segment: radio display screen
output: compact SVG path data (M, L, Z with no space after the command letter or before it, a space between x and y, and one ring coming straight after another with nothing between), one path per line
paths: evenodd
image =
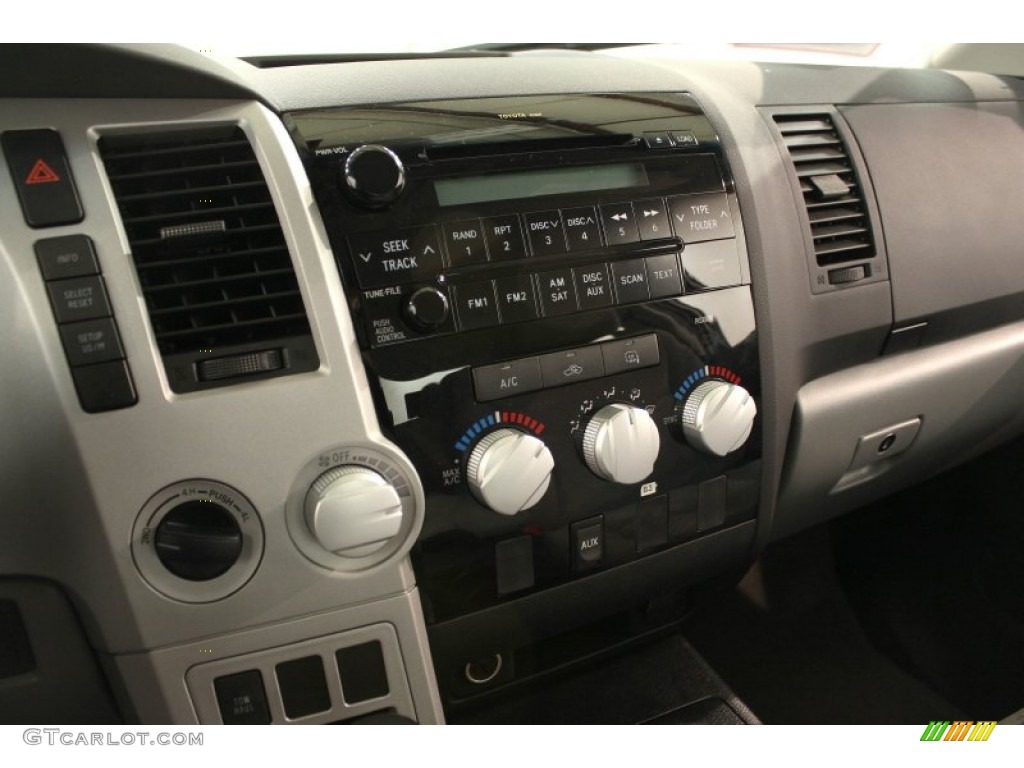
M502 173L433 180L434 188L441 207L570 193L641 187L648 186L648 176L643 163L624 163L620 164L536 170L518 172Z

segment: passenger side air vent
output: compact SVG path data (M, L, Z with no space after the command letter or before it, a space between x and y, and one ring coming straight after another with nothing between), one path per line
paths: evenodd
M273 201L249 140L237 125L102 137L99 146L124 226L154 332L172 389L183 392L316 369L319 363L291 259Z
M832 287L862 281L871 276L876 268L867 260L873 260L877 253L863 187L831 113L772 114L794 166L807 215L815 260L818 267L827 271L827 276L819 276ZM828 269L840 265L848 267L855 262L865 262L858 267L850 269Z

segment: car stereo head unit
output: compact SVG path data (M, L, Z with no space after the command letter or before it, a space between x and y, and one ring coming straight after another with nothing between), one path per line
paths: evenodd
M731 240L736 232L718 140L707 118L689 95L619 94L444 101L291 113L287 120L307 158L365 342L376 347L433 336L514 324L744 282L737 251L721 245L697 248L679 265L683 245Z

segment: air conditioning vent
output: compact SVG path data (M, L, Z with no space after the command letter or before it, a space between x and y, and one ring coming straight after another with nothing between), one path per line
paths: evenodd
M773 116L795 167L808 217L816 261L819 267L823 267L874 258L876 250L861 186L846 149L830 114L777 114Z
M262 377L315 369L319 365L292 262L271 196L251 145L238 125L102 138L99 145L124 226L156 339L174 390L188 391ZM274 360L276 368L230 364L236 358ZM237 377L204 376L204 366L213 364L220 370L239 370Z

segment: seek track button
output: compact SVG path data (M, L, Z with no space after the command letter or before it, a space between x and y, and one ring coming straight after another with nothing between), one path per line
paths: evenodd
M380 231L350 235L348 239L352 260L362 287L369 288L430 279L442 271L443 265L437 231L433 225L388 231Z

